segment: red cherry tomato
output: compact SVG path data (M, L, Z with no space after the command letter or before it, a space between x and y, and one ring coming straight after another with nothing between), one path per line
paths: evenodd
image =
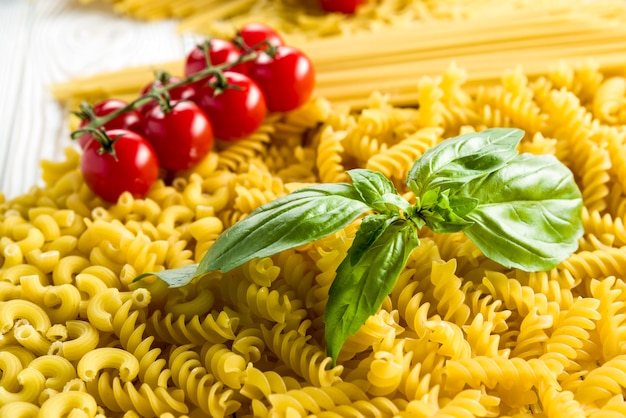
M141 114L135 110L130 110L118 116L105 124L104 125L104 129L125 129L135 132L139 132L141 129ZM122 100L112 99L108 99L97 103L93 107L93 111L96 116L101 117L123 108L128 104ZM93 138L91 134L85 134L80 136L77 140L83 150L89 141ZM80 128L84 127L92 121L89 119L82 119L80 123Z
M160 106L155 106L145 115L143 135L155 148L161 167L174 171L188 169L200 162L210 151L213 143L213 133L211 123L207 116L195 103L188 101L172 102L172 107L169 112L164 113Z
M260 53L258 57L249 68L249 75L259 86L263 92L266 100L268 110L274 112L283 112L296 109L306 102L312 94L315 83L315 73L311 61L301 51L289 46L279 46L273 59L266 53Z
M354 14L357 8L360 4L364 3L364 0L320 0L320 4L323 9L328 12L337 12L347 14Z
M261 23L250 23L245 25L239 30L237 38L236 37L237 42L242 49L251 48L265 41L271 45L277 47L285 44L282 38L273 28ZM268 46L265 43L258 48L258 50L267 50Z
M171 101L188 100L192 100L197 92L196 87L192 84L184 84L168 91ZM155 80L144 87L140 92L140 96L144 96L150 91L153 86L158 89L164 86L163 82L160 80ZM141 115L147 114L153 107L159 105L155 99L142 105L137 109ZM179 77L174 76L170 76L165 83L165 86L177 83L183 80Z
M267 111L264 96L257 84L245 75L233 72L225 71L224 77L229 86L234 86L234 88L227 88L216 94L217 84L217 78L213 77L208 81L206 86L199 91L196 101L207 114L212 122L215 136L220 139L230 141L240 139L249 135L256 131L262 123L266 115Z
M140 135L130 131L118 129L105 131L109 138L113 139L119 136L111 146L115 156L108 152L101 152L101 143L94 139L87 144L81 160L81 169L85 182L94 193L109 202L116 202L118 198L124 191L128 191L135 197L144 197L158 178L159 168L156 152L149 142Z
M217 38L209 40L209 56L211 64L215 66L230 62L236 61L241 55L241 51L232 42ZM197 45L188 55L185 64L185 72L186 78L207 68L206 60L203 49ZM231 71L246 73L246 65L240 64L228 69ZM206 80L202 80L197 84L201 85Z

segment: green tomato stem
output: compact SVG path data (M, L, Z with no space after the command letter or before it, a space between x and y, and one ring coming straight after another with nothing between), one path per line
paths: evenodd
M208 49L205 49L205 45L209 45L208 40L202 47L205 52L208 66L203 70L189 76L176 83L165 85L166 80L162 80L162 85L158 90L159 94L150 94L139 97L125 106L106 115L100 117L95 115L91 106L87 103L81 102L79 116L88 118L92 121L82 128L74 131L70 135L72 139L76 139L87 132L92 133L120 115L131 110L137 109L142 105L156 99L162 107L166 113L172 108L169 104L169 94L166 99L162 97L171 90L188 84L192 84L215 75L219 78L223 78L223 72L234 66L256 59L259 54L255 51L247 51L236 60L218 65L212 65L208 56ZM163 76L163 72L157 72L154 78L158 80Z

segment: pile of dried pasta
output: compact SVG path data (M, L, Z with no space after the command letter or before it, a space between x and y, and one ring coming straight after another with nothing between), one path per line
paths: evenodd
M179 30L208 35L221 35L252 21L259 21L269 24L287 36L303 39L316 39L320 37L330 37L349 36L356 33L373 32L383 32L388 29L413 23L454 23L470 18L478 18L485 22L492 20L500 20L503 15L526 9L534 9L538 15L545 14L545 7L562 7L575 8L588 2L581 0L510 0L505 2L490 0L365 0L354 15L347 16L337 13L324 13L317 0L108 0L100 0L112 4L115 11L121 14L148 21L170 18L180 19ZM89 4L99 0L79 0L81 4ZM597 3L607 3L607 0L593 0Z
M511 5L516 2L502 2L505 6L493 6L490 11L476 15L470 14L460 21L421 20L395 24L380 30L365 31L350 35L301 40L290 39L289 44L299 47L309 56L316 69L316 93L335 103L347 104L354 107L366 107L371 93L374 89L389 95L389 103L396 105L416 104L417 96L414 86L416 78L441 74L449 65L451 59L468 71L467 89L498 83L500 74L514 63L523 66L526 74L531 79L544 74L554 62L563 61L575 66L591 58L608 74L622 71L626 46L626 3L622 0L567 0L543 2L530 0L534 7L517 10ZM91 75L55 86L53 92L56 98L74 107L82 100L98 100L108 96L132 100L144 86L154 78L155 65L121 69L108 73ZM183 59L177 61L158 65L174 74L183 74ZM218 31L218 36L230 39L241 23L226 25L228 30ZM299 34L306 33L306 25L301 25ZM442 10L452 10L449 3ZM483 6L492 2L476 2ZM423 6L431 2L416 2ZM384 8L378 12L386 15Z
M500 83L469 94L464 88L465 72L453 66L439 77L419 79L419 108L391 107L383 95L373 94L368 107L356 113L318 98L293 113L270 115L261 130L241 142L222 144L191 172L180 173L169 183L159 182L144 200L123 194L115 205L103 203L88 190L78 170L80 155L70 147L64 162L43 162L44 185L7 202L0 197L0 417L148 417L301 416L332 417L620 417L625 415L626 359L626 227L626 74L608 77L591 64L575 68L561 66L531 82L520 69L504 72ZM380 170L410 199L403 179L414 160L445 138L487 127L522 127L527 133L520 146L522 152L554 154L572 170L583 194L585 232L578 251L550 272L528 273L491 263L462 233L439 235L423 230L420 243L381 309L345 344L336 367L325 354L322 315L334 272L354 238L356 223L333 235L303 247L249 263L227 274L212 273L187 286L171 290L154 278L134 283L137 274L196 263L222 231L263 203L310 183L347 181L345 170L356 166Z
M167 18L181 19L180 30L193 30L197 33L210 34L224 30L231 30L233 26L239 26L250 21L263 21L284 32L312 37L341 35L362 31L376 30L398 24L414 21L443 20L457 20L472 16L488 14L496 10L501 11L546 4L546 0L534 0L530 1L516 0L505 3L489 0L459 2L451 0L438 1L408 0L366 0L353 16L348 17L334 13L329 15L323 11L316 0L230 0L226 2L221 0L179 0L174 2L169 0L104 0L112 4L115 11L122 14L149 21ZM92 3L96 0L79 0L84 4ZM561 2L573 3L577 0L557 0Z

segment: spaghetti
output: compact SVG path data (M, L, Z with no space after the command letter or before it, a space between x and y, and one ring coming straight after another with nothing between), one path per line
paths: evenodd
M528 76L535 77L547 73L561 61L571 65L579 65L590 58L608 73L620 73L624 67L624 51L626 47L626 3L602 2L576 6L558 4L543 6L540 10L516 11L492 20L469 18L453 23L421 22L397 26L371 33L365 32L344 37L322 38L294 44L307 53L315 65L317 73L316 94L337 103L342 103L357 107L365 106L371 91L376 90L390 94L390 102L399 105L413 104L417 101L416 81L423 76L433 76L446 70L452 61L469 72L468 86L495 83L502 72L513 65L520 65ZM154 68L144 66L75 80L55 87L52 91L59 100L75 103L81 100L93 100L111 96L122 98L132 96L151 79ZM170 62L161 66L175 74L182 73L182 62Z

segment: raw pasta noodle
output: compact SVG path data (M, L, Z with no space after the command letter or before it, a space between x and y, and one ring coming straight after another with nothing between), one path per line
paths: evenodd
M593 280L590 285L592 294L597 296L600 301L600 305L598 310L602 316L598 321L598 331L602 344L602 357L607 361L620 354L621 354L620 341L626 330L623 319L616 313L623 309L625 304L624 300L618 295L624 287L624 282L620 279L617 280L613 277L609 277L605 281L601 282Z
M440 142L442 130L437 128L423 128L418 131L386 149L379 152L371 156L365 164L365 168L381 172L390 178L396 179L400 182L404 180L414 161L418 159L425 151Z
M591 371L577 390L576 397L580 402L591 404L597 403L610 398L618 394L614 391L618 390L621 392L622 388L621 384L609 386L609 382L616 381L616 377L623 373L624 367L626 366L623 355L619 355L608 361L598 368Z
M516 358L535 358L545 351L545 346L549 337L544 330L553 328L554 323L553 316L545 314L540 316L537 308L533 308L522 320L516 340L516 344L510 355Z
M218 314L211 313L203 318L201 323L199 316L194 316L188 319L183 316L174 316L171 312L161 319L161 311L157 311L147 319L147 328L150 335L156 335L163 341L173 344L187 344L189 343L200 344L204 342L219 343L235 340L236 336L235 332L240 324L239 317L223 311Z
M257 131L248 137L234 142L218 142L217 145L221 152L219 153L218 164L218 168L227 168L236 173L241 165L248 162L251 158L259 155L267 151L266 145L271 141L267 131L272 129L271 120L266 124L261 126Z
M16 401L3 405L5 406L0 407L0 416L14 417L27 418L35 418L38 416L40 409L37 405L28 402L20 401Z
M611 167L611 161L608 150L604 147L600 147L590 140L585 140L573 144L572 153L576 159L572 161L573 171L577 174L583 176L579 182L585 205L590 211L601 211L605 210L607 205L606 198L609 193L609 188L607 185L610 180L610 176L608 172Z
M354 237L354 227L349 227L345 230L321 239L318 246L311 249L312 254L310 256L314 261L317 269L315 277L315 282L309 291L310 295L307 295L308 305L312 305L318 316L318 321L324 311L328 297L328 290L335 276L336 269L344 258L344 254L349 247Z
M60 350L57 354L71 361L75 361L81 359L84 355L97 347L99 342L99 335L98 331L93 325L86 321L72 320L74 321L67 321L67 325L68 339L60 343Z
M464 326L463 330L464 330L467 336L467 341L473 354L494 357L502 354L498 352L499 338L497 335L491 335L495 327L493 323L484 319L483 315L480 313L475 316L471 324Z
M589 332L595 328L593 321L600 321L601 315L598 311L600 304L599 300L588 298L578 298L569 309L562 311L561 317L555 319L554 325L554 330L546 342L546 351L542 358L554 358L562 364L565 372L569 373L576 372L579 367L577 363L584 359L592 360L597 353L585 353L581 351L584 346L583 341L587 340L590 336Z
M442 316L445 321L450 321L456 323L466 323L470 315L469 308L464 302L465 296L465 292L461 291L462 281L454 273L456 270L456 263L454 259L447 262L433 262L430 278L431 282L434 287L433 292L433 298L438 301L437 308L438 313Z
M231 388L224 388L224 384L220 381L216 381L214 376L204 367L201 354L192 350L190 346L183 346L173 351L169 361L170 368L172 371L172 378L175 384L184 390L194 407L191 413L192 416L203 416L199 414L214 416L223 416L230 415L239 408L240 404L237 400L232 399L234 392Z
M316 167L319 173L319 177L322 182L344 182L348 180L348 176L343 161L342 154L344 150L342 143L348 134L344 131L335 131L329 126L320 132L319 143L317 150Z
M263 333L264 339L269 348L276 354L281 361L295 373L314 386L332 386L333 383L340 381L339 375L343 371L343 366L337 366L331 367L331 360L318 345L309 343L310 337L303 335L297 330L292 330L286 331L285 324L279 323L268 329L262 325L261 329Z
M592 107L594 115L601 121L610 125L619 124L624 124L626 121L626 78L617 76L605 79L598 88L594 97Z
M539 107L533 100L533 94L528 85L528 80L518 71L505 73L503 80L503 86L487 90L481 89L477 95L477 103L488 108L496 108L501 110L504 117L508 118L511 124L525 130L527 135L531 136L543 130L543 126L545 123L545 115L542 115Z
M76 287L69 284L41 286L40 277L33 275L20 277L20 282L24 295L24 297L42 307L51 320L55 324L63 324L67 321L76 319L80 310L80 306L81 296L79 291Z
M611 236L613 239L613 244L620 247L626 245L626 228L624 225L622 218L616 217L612 217L609 213L602 215L599 211L591 212L587 209L583 209L583 221L585 229L588 233L605 234Z

